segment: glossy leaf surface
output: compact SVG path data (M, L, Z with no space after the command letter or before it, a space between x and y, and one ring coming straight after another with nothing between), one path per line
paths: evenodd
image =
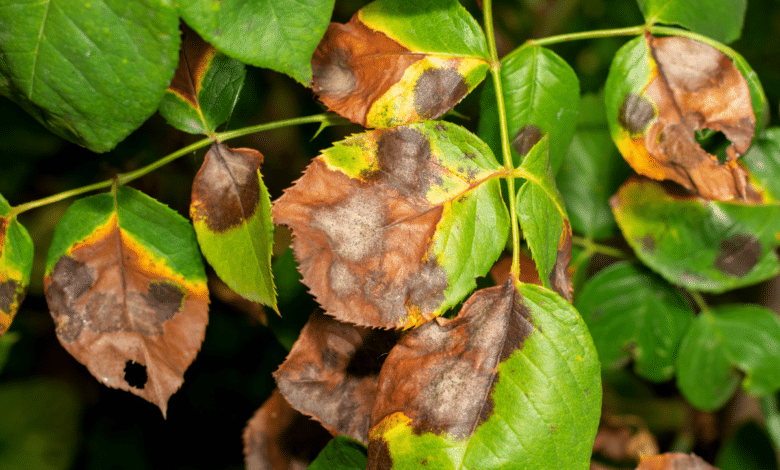
M611 201L615 217L626 239L641 260L671 283L691 289L712 292L721 292L743 286L751 285L776 275L780 269L774 249L778 243L777 235L780 231L780 206L760 205L752 206L736 203L708 201L688 196L680 196L667 192L661 184L650 180L632 179L625 183Z
M709 312L704 312L696 318L681 344L677 362L677 384L686 399L697 408L707 411L718 409L729 399L741 381L744 390L753 395L760 396L775 393L780 387L780 375L776 374L780 367L780 320L773 311L754 305L729 305L716 308Z
M99 0L86 2L75 0L23 0L3 3L0 7L0 93L11 98L55 134L97 152L109 151L154 113L175 71L179 41L177 14L169 3L162 0Z
M744 21L747 4L747 0L636 0L648 23L656 23L675 24L725 43L733 42L740 37Z
M418 325L440 314L458 302L476 286L475 278L486 274L502 250L508 237L508 212L501 198L498 177L502 170L485 144L463 128L444 122L427 122L385 130L377 130L355 135L326 150L312 162L303 176L276 201L273 208L274 221L293 228L294 248L304 282L328 314L359 325L388 328L404 328Z
M555 180L548 159L549 137L545 136L540 142L532 147L521 167L529 173L529 178L521 187L517 196L517 209L520 225L537 267L538 275L544 286L553 289L566 299L571 300L571 282L567 270L571 257L572 234L563 200L555 185Z
M362 444L344 436L339 436L332 440L328 444L317 457L308 470L365 470L367 461L366 450Z
M509 135L512 142L512 153L515 166L519 165L522 159L544 133L550 134L550 162L555 174L560 167L576 127L580 97L578 78L570 66L551 50L537 46L528 46L517 49L502 59L501 76ZM500 135L495 93L492 80L485 84L482 96L478 135L486 141L496 153L500 153Z
M605 98L607 113L613 139L628 163L639 173L657 180L670 179L708 199L725 200L737 199L752 200L746 173L735 161L750 148L756 122L748 83L729 57L711 46L682 37L656 38L648 34L628 42L615 56L606 85ZM722 132L733 144L727 148L727 161L721 165L717 157L704 151L695 139L695 130L710 129Z
M453 107L484 78L488 70L488 52L486 42L480 27L457 0L378 0L360 9L347 24L332 23L314 54L312 61L314 92L329 109L365 127L387 128L402 124L436 118Z
M218 142L213 144L193 182L192 197L190 211L197 237L203 254L219 276L231 289L246 299L264 304L276 309L276 298L271 269L271 261L273 238L273 223L271 218L270 197L260 174L260 166L264 160L262 154L252 149L232 149Z
M6 333L26 294L32 270L34 249L33 243L26 229L11 214L11 209L6 199L0 194L0 339Z
M317 311L310 318L283 364L274 375L281 393L295 409L316 419L329 431L335 435L345 435L367 444L370 413L375 401L380 369L387 354L396 343L397 335L395 331L382 330L365 328L342 322Z
M775 202L780 201L780 128L775 127L768 129L756 138L747 154L740 160L756 180L756 185L764 188L765 194L771 201Z
M210 0L179 0L177 7L183 19L204 39L225 54L246 63L287 74L302 84L309 86L312 77L310 59L328 25L335 0L309 0L302 2L291 0L267 0L256 2L248 2L241 0L224 0L217 2Z
M658 276L638 265L623 262L615 264L601 271L586 283L576 299L575 306L581 313L592 335L603 369L620 368L633 358L636 372L649 380L660 382L671 379L674 374L674 366L678 347L693 318L693 313L680 293Z
M576 130L557 176L557 185L562 195L573 231L595 239L607 238L618 230L608 201L629 174L631 170L621 157L610 137L603 100L593 95L586 95L581 98L579 119Z
M210 45L204 41L190 28L184 30L178 66L171 84L166 90L159 109L161 115L173 126L182 131L195 134L213 134L218 126L227 120L231 112L241 90L246 72L244 64L217 51Z
M469 468L492 469L520 468L524 469L587 468L600 413L601 389L598 359L585 324L570 304L551 291L534 285L517 284L511 278L503 285L476 291L453 320L436 319L408 333L390 353L380 374L379 395L372 414L368 469L404 469L415 468L460 469Z
M192 227L172 209L133 189L121 185L115 191L78 200L69 208L57 226L47 258L44 285L46 297L61 344L101 382L111 387L129 391L157 405L166 413L168 399L182 384L184 371L195 358L204 336L207 321L208 297L205 272Z

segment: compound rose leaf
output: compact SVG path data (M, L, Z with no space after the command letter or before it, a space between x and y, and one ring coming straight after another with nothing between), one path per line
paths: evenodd
M285 361L274 375L281 393L296 410L313 417L334 435L345 435L367 444L371 410L375 402L380 369L387 354L397 341L397 333L393 330L369 329L342 322L317 311L309 319Z
M464 129L454 124L430 121L390 129L369 131L349 138L326 150L311 163L304 175L275 202L273 212L275 222L291 227L294 235L294 248L304 282L328 314L359 325L386 328L406 328L418 325L442 313L458 302L476 286L475 279L486 274L503 249L508 236L509 215L500 195L499 177L503 170L486 144Z
M480 27L457 0L438 0L421 2L416 0L378 0L360 9L347 24L331 23L312 58L313 79L312 86L316 95L329 109L365 127L385 128L407 123L437 118L452 108L484 78L489 68L487 43Z
M311 82L311 57L327 27L334 7L334 0L307 0L303 2L286 0L267 0L259 2L239 0L222 0L216 4L213 0L181 0L175 3L182 18L204 39L222 52L245 63L285 73L307 87Z
M201 250L220 278L234 291L248 300L261 303L277 309L276 297L271 268L271 261L273 238L273 223L271 218L270 197L264 184L259 170L263 160L262 154L252 148L232 149L218 142L213 144L193 182L190 212Z
M636 0L648 24L656 23L675 24L725 43L733 42L740 37L744 21L747 4L747 0Z
M708 411L720 408L730 397L741 381L744 391L756 396L773 395L780 387L780 375L776 374L780 366L780 321L774 312L763 307L745 304L734 304L714 308L697 316L681 343L677 359L677 383L685 398L697 408Z
M540 279L545 287L554 289L562 296L571 301L571 281L567 271L571 258L572 234L563 200L555 185L555 180L548 159L550 137L546 134L538 143L534 142L521 167L526 170L527 180L521 187L517 195L517 213L523 233L537 267Z
M656 38L647 34L629 42L615 56L606 85L607 114L613 139L626 160L639 173L657 180L670 179L706 198L724 201L733 199L752 200L746 171L737 164L737 158L747 151L752 141L756 120L749 84L730 58L712 46L682 37ZM722 165L716 156L705 152L695 139L695 132L705 129L722 132L732 143L727 149L727 160Z
M170 85L166 90L159 108L160 114L173 126L182 131L195 134L213 134L218 126L227 120L236 102L244 81L246 71L243 63L218 52L193 31L185 26L178 67Z
M406 334L389 354L380 373L378 397L372 413L367 469L397 469L420 468L454 469L470 468L491 469L519 468L526 469L585 468L589 461L600 415L601 389L598 358L584 322L570 304L553 292L539 286L517 283L510 277L504 285L476 291L465 303L458 316L452 320L436 319Z
M674 375L676 355L680 342L691 324L693 313L683 296L672 286L639 264L620 262L602 270L588 281L577 295L575 306L581 313L593 337L602 366L606 370L618 369L633 359L635 370L639 375L652 381L661 382L671 379Z
M25 296L30 279L32 269L34 249L33 243L26 229L17 221L16 216L11 214L11 208L5 198L0 194L0 339L6 333Z
M195 358L204 337L208 316L208 294L205 271L193 229L185 219L169 208L138 191L124 186L119 186L109 194L102 194L75 201L57 225L47 258L44 282L45 293L60 343L101 382L111 387L129 391L159 406L165 416L169 397L181 386L185 370Z
M780 231L780 205L748 205L732 202L707 201L696 197L674 195L664 188L661 183L646 179L632 178L625 183L610 201L617 222L624 236L642 262L673 284L696 290L711 292L721 292L753 284L777 275L780 270L780 265L774 250L778 245L777 235Z
M243 432L244 451L246 470L305 470L332 437L329 433L317 423L293 409L278 390L274 389L271 395L255 413L248 422Z
M579 92L579 82L575 73L565 61L552 51L538 46L524 46L502 58L501 75L509 134L512 140L512 155L516 167L544 132L550 134L550 159L554 174L558 172L576 127L580 97ZM498 153L501 147L495 92L492 81L487 81L482 94L478 135Z
M719 470L709 464L695 454L675 453L668 452L660 455L642 455L638 466L636 470Z

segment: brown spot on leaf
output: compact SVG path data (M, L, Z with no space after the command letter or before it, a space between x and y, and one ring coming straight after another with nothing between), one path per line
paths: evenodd
M742 234L736 234L722 241L719 246L720 250L715 262L715 267L726 274L738 277L742 277L749 273L760 260L762 249L760 241L756 238L750 235Z
M197 96L202 82L202 77L215 53L215 49L207 43L193 30L182 22L182 46L180 50L180 56L177 68L169 88L189 102L196 108L200 107Z
M0 217L0 256L2 256L3 251L5 243L5 239L7 228L9 224L9 219L6 217Z
M16 303L17 293L19 289L19 285L16 280L11 279L4 282L0 283L0 313L10 313L12 304Z
M521 157L525 156L543 137L543 133L542 129L535 125L531 124L528 124L521 127L515 135L512 141L512 147Z
M457 69L457 61L451 61L456 63L452 68L430 69L423 72L414 88L414 104L420 119L431 119L436 118L455 106L468 92L468 88L462 76Z
M655 116L656 112L651 102L646 98L630 92L626 96L619 111L618 118L619 124L627 130L631 134L641 134L645 129L648 124Z
M648 234L638 240L641 245L644 252L651 252L655 250L656 243L654 238L652 234Z
M253 216L260 201L260 190L258 172L264 156L255 150L246 148L232 149L216 141L207 154L201 167L193 180L191 214L194 221L203 221L211 231L221 233L243 223Z
M289 403L302 413L313 417L333 434L347 435L364 443L368 442L368 430L370 414L375 398L379 372L388 353L397 340L397 332L364 328L340 322L317 311L310 318L283 364L274 375L280 390Z
M572 234L570 225L568 221L564 219L564 229L561 236L556 256L556 261L550 273L549 278L550 286L564 298L570 302L572 301L572 292L573 288L571 279L568 272L568 269L571 258L572 242Z

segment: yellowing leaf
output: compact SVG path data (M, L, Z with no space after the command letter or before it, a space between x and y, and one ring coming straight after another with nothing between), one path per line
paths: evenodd
M6 333L25 296L29 282L33 263L33 243L26 229L16 220L16 216L11 215L11 209L4 197L0 194L0 339Z
M182 385L184 371L194 359L204 337L207 320L208 294L204 269L192 228L183 218L170 209L136 190L121 186L112 192L79 200L71 206L58 224L48 256L44 284L46 296L61 344L101 382L109 386L132 392L158 405L165 416L168 398Z

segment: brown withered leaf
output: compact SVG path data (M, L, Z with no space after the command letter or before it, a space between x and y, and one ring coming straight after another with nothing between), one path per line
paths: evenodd
M168 89L191 103L194 108L199 109L200 105L198 97L202 80L202 76L216 53L216 50L187 25L182 22L182 44L178 66Z
M709 464L695 454L675 453L665 453L660 455L650 456L641 456L637 470L718 470L717 468Z
M613 73L621 76L614 79L630 83L621 87L615 103L619 108L617 119L618 128L613 128L613 135L622 153L636 171L655 179L670 179L708 199L725 201L737 198L749 200L747 172L737 164L737 158L746 152L751 144L756 123L749 88L746 80L728 56L709 45L683 37L657 38L645 33L646 44L637 43L635 47L647 47L649 52L646 76L632 72L632 78L625 78L626 71L623 66L613 67ZM727 149L727 162L720 164L717 157L706 152L695 140L695 131L709 129L722 132L732 143Z
M331 435L316 422L293 409L276 388L270 396L249 420L243 432L244 451L246 470L305 470L330 439Z
M395 331L364 328L341 322L323 314L319 309L309 319L285 361L274 375L281 393L295 409L318 420L325 428L335 435L346 435L364 443L368 442L369 419L376 395L379 373L385 358L397 340L398 335Z

